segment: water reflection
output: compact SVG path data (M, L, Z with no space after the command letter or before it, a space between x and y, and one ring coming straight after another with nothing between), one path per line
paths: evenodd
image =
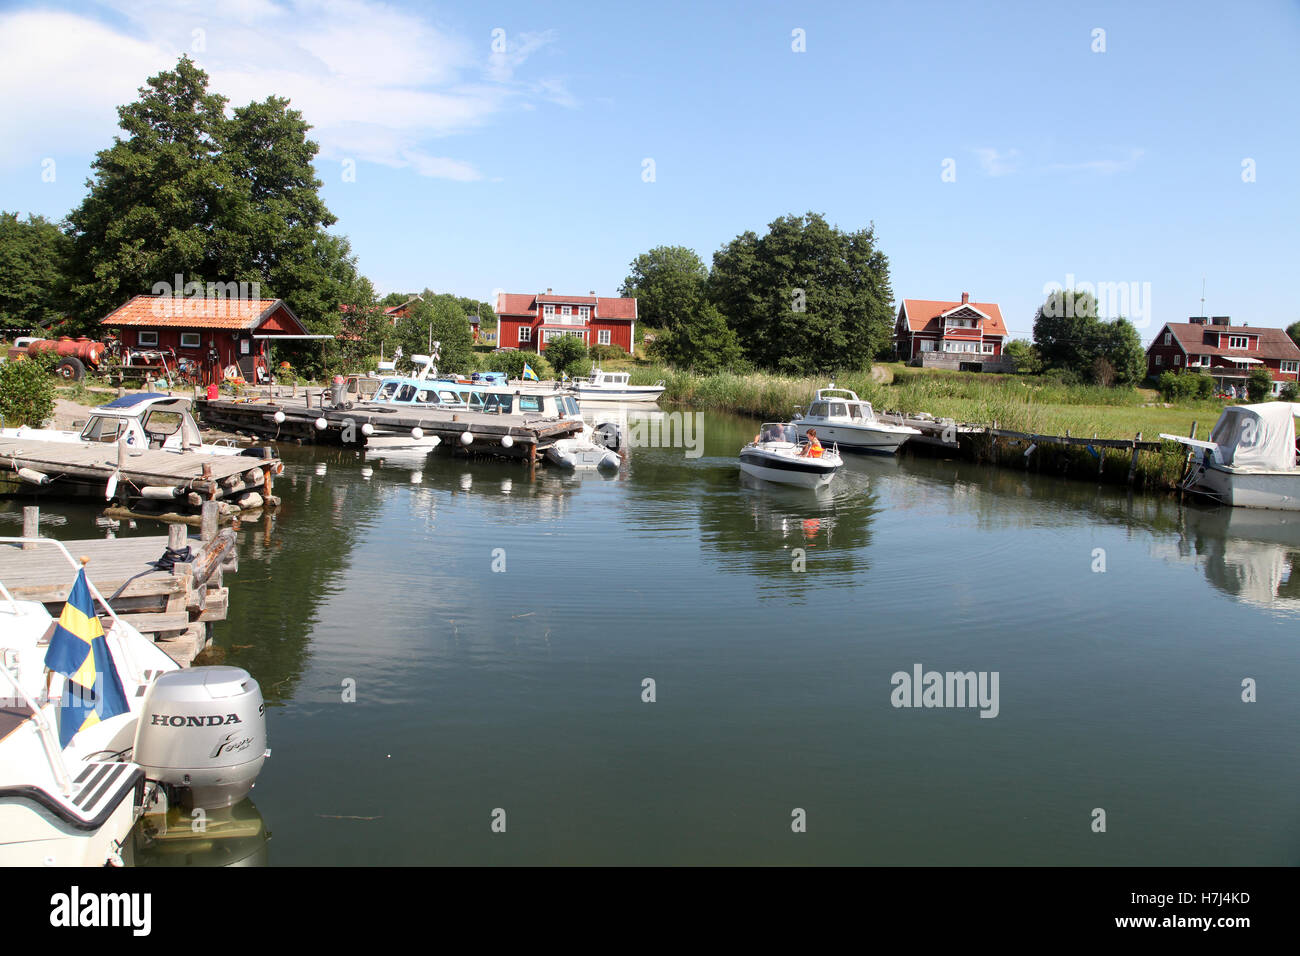
M1279 512L1224 508L1193 507L1186 508L1178 536L1174 539L1158 539L1152 546L1153 555L1174 561L1190 563L1201 567L1208 582L1217 590L1243 603L1291 616L1300 616L1300 531L1300 516Z
M189 811L174 806L166 815L145 816L134 828L124 849L123 859L128 866L151 867L247 867L268 865L270 833L261 814L250 798L232 807L206 811L204 818L198 824Z

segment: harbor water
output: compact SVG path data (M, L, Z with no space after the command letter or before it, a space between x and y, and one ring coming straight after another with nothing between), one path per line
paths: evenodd
M369 461L342 449L286 448L279 514L242 526L228 619L216 626L212 660L247 668L263 687L272 755L251 797L272 837L258 861L276 864L1295 864L1300 861L1300 652L1300 515L1203 507L1050 476L928 458L853 457L822 492L760 484L740 476L735 455L756 429L752 419L704 414L695 447L633 447L619 475L575 474L435 454L421 465ZM43 503L47 535L72 539L96 535L93 507ZM927 700L909 682L930 672L977 674L964 701L945 683ZM0 504L11 524L27 499ZM124 527L117 534L160 534L159 526Z

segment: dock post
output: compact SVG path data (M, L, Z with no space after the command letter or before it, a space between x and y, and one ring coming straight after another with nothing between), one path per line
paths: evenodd
M1134 440L1129 471L1126 483L1130 486L1134 483L1139 453L1138 444L1142 439L1142 433L1138 432Z
M1198 421L1193 421L1190 432L1189 438L1195 440L1198 428Z
M201 508L201 531L200 536L203 543L207 544L216 538L219 528L219 519L220 503L214 500L209 500L204 502Z
M188 529L186 525L179 523L172 523L168 525L168 548L174 551L179 551L184 547L188 536Z
M39 507L26 505L23 509L23 537L30 538L39 537ZM36 549L37 545L30 543L24 543L21 549L26 550Z

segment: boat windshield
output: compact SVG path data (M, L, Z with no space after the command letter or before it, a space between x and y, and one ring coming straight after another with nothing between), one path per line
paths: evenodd
M760 433L760 442L781 442L798 443L797 431L793 425L778 423L765 423Z

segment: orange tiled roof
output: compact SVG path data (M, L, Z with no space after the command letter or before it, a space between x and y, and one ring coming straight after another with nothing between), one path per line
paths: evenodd
M170 327L245 330L257 329L268 316L282 308L305 335L306 329L282 299L194 298L175 298L168 296L139 295L133 298L101 320L101 325L116 327Z
M900 310L905 314L909 329L912 333L923 332L938 333L942 331L940 317L946 312L963 305L962 301L953 301L904 299ZM1007 336L1007 329L998 305L994 303L965 302L964 304L984 314L990 321L981 324L985 336L994 335Z

